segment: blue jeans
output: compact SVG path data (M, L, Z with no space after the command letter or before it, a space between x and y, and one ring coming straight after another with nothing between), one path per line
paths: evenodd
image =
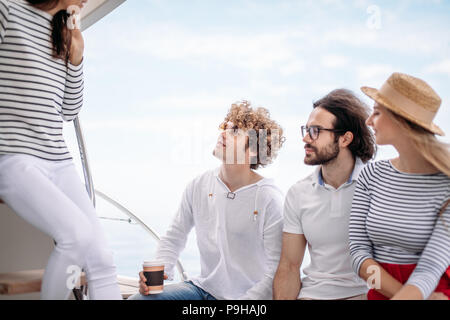
M199 287L193 284L192 281L185 281L176 284L172 284L164 286L164 290L161 294L156 294L142 295L139 293L129 297L128 300L217 300L213 296Z

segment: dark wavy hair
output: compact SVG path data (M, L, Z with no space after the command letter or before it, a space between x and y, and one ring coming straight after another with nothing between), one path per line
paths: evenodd
M334 129L343 131L335 134L335 142L342 135L348 131L353 133L353 140L348 147L354 157L359 157L365 163L375 157L377 148L374 137L371 131L365 123L370 114L368 106L351 91L346 89L338 89L331 92L319 100L313 103L313 108L321 107L331 113L335 116Z
M65 10L59 10L54 16L52 20L52 33L53 55L56 58L60 58L64 60L66 64L68 63L71 44L71 36L69 31L66 26L67 21L69 16ZM50 10L54 8L59 4L59 0L27 0L28 3L37 8L45 11Z

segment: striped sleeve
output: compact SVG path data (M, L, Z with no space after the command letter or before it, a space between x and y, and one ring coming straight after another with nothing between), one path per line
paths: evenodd
M366 220L370 205L370 198L368 186L368 182L370 179L370 172L374 164L368 164L360 173L353 198L349 224L349 246L353 270L358 276L362 264L366 259L373 258L373 252L372 254L373 245L368 236L366 228Z
M83 104L84 79L83 74L83 60L80 65L76 66L72 65L70 62L68 63L65 89L62 107L62 116L65 121L71 121L76 118Z
M0 0L0 43L2 43L3 42L6 31L8 21L9 13L9 5L8 0Z
M422 254L414 271L408 279L407 284L416 286L421 292L424 298L426 300L435 289L450 263L450 204L441 216L438 217L432 234ZM449 195L446 201L450 199Z

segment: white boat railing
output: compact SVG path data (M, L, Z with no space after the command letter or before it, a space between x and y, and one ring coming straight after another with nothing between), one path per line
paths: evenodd
M93 182L86 150L85 142L80 122L78 116L73 120L78 146L84 176L85 184L88 194L95 208L96 203Z

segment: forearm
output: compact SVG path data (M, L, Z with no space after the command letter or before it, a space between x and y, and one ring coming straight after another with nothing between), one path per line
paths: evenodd
M155 256L155 259L163 261L165 265L165 271L168 276L169 280L173 280L174 276L175 267L178 259L181 252L185 247L187 239L187 235L181 234L177 237L172 237L172 233L167 232L165 236L161 237L160 241L159 241Z
M423 300L424 298L422 295L421 291L416 286L412 285L405 285L393 296L391 300Z
M72 37L71 48L70 46L69 57L69 61L75 66L77 66L81 64L83 56L84 50L84 40L80 29L74 29L70 31Z
M275 275L273 285L273 300L294 300L298 297L301 287L300 272L299 268L292 266L284 266L280 265Z
M371 259L366 259L362 264L359 271L359 276L367 282L369 280L369 285L378 292L382 294L387 298L391 298L402 289L403 285L397 280L393 277L379 264L375 260Z
M74 66L79 66L83 60L83 55L76 55L78 56L73 55L72 57L72 54L69 58L70 63Z
M82 62L77 66L70 64L68 65L66 79L66 85L64 89L64 95L62 103L62 118L66 121L70 121L74 120L77 116L83 104L84 83L83 66Z
M179 209L174 217L170 226L163 237L161 237L157 247L156 258L165 261L168 265L169 271L172 271L167 273L171 281L173 275L173 267L175 266L180 253L185 247L188 235L193 227L194 223L191 204L192 202L192 182L186 188L183 194Z

